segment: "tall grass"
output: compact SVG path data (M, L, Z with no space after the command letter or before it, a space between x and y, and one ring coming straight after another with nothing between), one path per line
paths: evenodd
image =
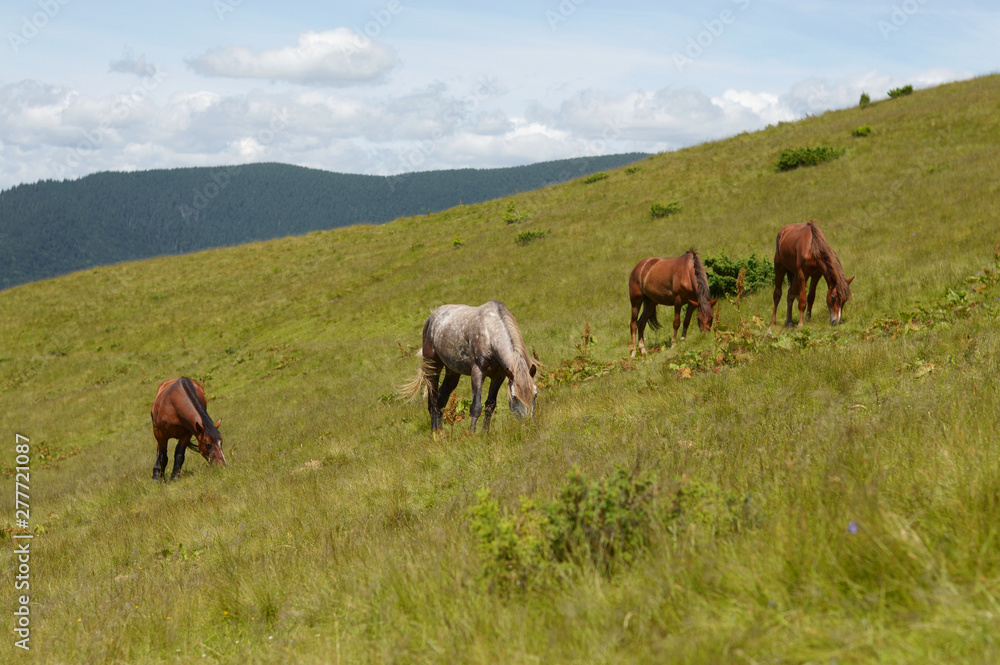
M0 431L11 442L0 461L10 476L15 431L31 438L32 459L32 657L35 662L686 662L992 662L998 659L1000 572L996 519L1000 498L998 286L978 272L993 268L997 157L993 135L1000 77L922 90L893 103L837 112L647 159L640 170L592 186L579 181L517 196L518 206L550 233L541 241L512 247L519 229L504 222L505 200L395 222L93 270L0 292ZM755 519L745 528L706 539L696 531L653 528L627 563L611 570L583 561L542 590L503 596L481 584L482 561L467 513L484 487L506 512L526 501L553 502L572 469L598 480L619 468L710 486L746 498ZM739 313L722 301L716 330L636 361L628 359L627 273L641 257L678 255L694 244L704 255L770 255L779 226L813 218L819 222L854 282L843 325L831 329L820 315L802 331L768 330L770 289L742 297ZM444 302L478 303L504 300L548 370L533 423L521 424L501 404L489 435L468 436L465 420L431 438L425 406L393 399L392 390L416 371L420 329L429 311ZM147 413L159 380L183 374L205 383L211 416L221 419L229 468L212 469L193 456L176 483L151 482L155 446ZM822 168L774 173L773 156L785 146L833 144L864 121L880 130ZM649 201L683 199L683 214L650 220ZM5 528L13 530L13 489L3 494ZM8 548L2 559L8 582L16 564ZM13 606L13 584L2 584L4 607ZM923 306L939 316L911 316Z

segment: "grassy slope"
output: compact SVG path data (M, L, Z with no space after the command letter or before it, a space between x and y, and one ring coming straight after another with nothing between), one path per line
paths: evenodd
M33 656L37 662L450 662L832 662L996 661L1000 656L1000 555L995 516L1000 503L997 306L992 304L950 324L863 342L861 333L875 319L938 297L990 262L998 234L995 212L1000 77L991 76L658 156L590 185L579 181L515 197L527 220L505 225L506 199L395 222L93 270L0 292L0 434L9 440L2 464L12 464L15 431L33 442L32 517L45 531L32 543ZM430 439L424 406L380 400L417 370L415 350L424 318L436 304L502 299L517 316L526 340L551 367L573 356L586 320L594 333L591 356L605 362L628 355L628 270L645 255L676 256L693 244L704 254L769 254L781 224L816 218L855 280L844 326L830 330L821 299L810 329L815 348L765 351L745 364L681 381L666 363L676 351L654 354L630 371L540 391L536 422L523 428L501 404L491 434L467 437L462 422L438 441ZM483 592L465 511L482 485L512 507L520 495L551 498L573 465L595 476L637 461L666 475L686 475L754 496L765 515L757 529L704 544L654 540L647 555L610 579L584 570L563 588L504 600ZM155 449L147 414L158 381L183 373L206 382L211 416L221 419L231 467L218 472L191 455L183 479L166 485L149 482ZM848 146L846 155L826 165L779 174L772 168L780 149L819 144ZM744 300L744 315L770 316L770 292ZM650 203L680 200L681 214L651 222ZM524 228L551 232L523 248L512 240ZM713 338L694 331L684 348L708 349ZM12 489L3 499L4 521L13 524ZM850 130L870 123L872 136L855 140ZM13 606L12 582L3 584L3 607ZM735 325L735 310L724 305L722 327ZM3 554L5 579L13 578L14 558ZM850 519L862 525L857 536L844 531ZM996 303L996 286L980 298Z

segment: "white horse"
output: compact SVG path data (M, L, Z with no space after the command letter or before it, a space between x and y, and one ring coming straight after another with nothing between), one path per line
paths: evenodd
M511 410L518 417L533 415L537 390L533 380L538 362L528 353L513 315L502 303L492 300L479 307L453 304L440 306L428 318L423 328L422 363L418 376L402 388L402 392L412 398L426 386L432 430L440 430L442 425L442 411L462 375L470 375L472 383L471 431L475 432L477 420L483 411L481 393L484 377L492 379L485 405L484 429L488 431L499 390L505 379L509 379L508 396ZM446 373L439 390L438 383L442 368Z

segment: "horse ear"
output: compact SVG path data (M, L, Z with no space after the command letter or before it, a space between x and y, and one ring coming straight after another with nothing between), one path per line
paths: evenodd
M215 424L216 429L218 429L221 425L221 419L219 419Z
M198 437L199 436L203 435L204 431L204 427L200 421L197 421L194 423L195 433Z
M534 378L536 374L537 368L536 364L532 364L529 370L529 373L530 377Z
M719 298L717 296L716 298L710 301L710 306L714 307L717 302Z
M847 283L849 284L854 280L855 276L850 277L852 278L847 279Z
M692 306L697 307L699 306L699 303L695 300L690 300L689 298L689 302Z

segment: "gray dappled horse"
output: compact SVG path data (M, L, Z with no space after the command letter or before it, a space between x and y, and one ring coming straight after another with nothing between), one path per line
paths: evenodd
M432 312L423 327L422 362L418 376L401 389L411 398L426 386L432 431L442 428L442 411L462 375L470 375L472 384L471 432L475 432L477 421L482 412L481 391L484 378L490 378L490 386L485 405L484 429L488 431L499 390L505 379L509 380L508 393L510 408L517 417L533 416L537 389L533 381L538 363L528 353L513 315L502 303L492 300L479 307L455 304L443 305ZM446 373L439 389L438 382L442 368Z

